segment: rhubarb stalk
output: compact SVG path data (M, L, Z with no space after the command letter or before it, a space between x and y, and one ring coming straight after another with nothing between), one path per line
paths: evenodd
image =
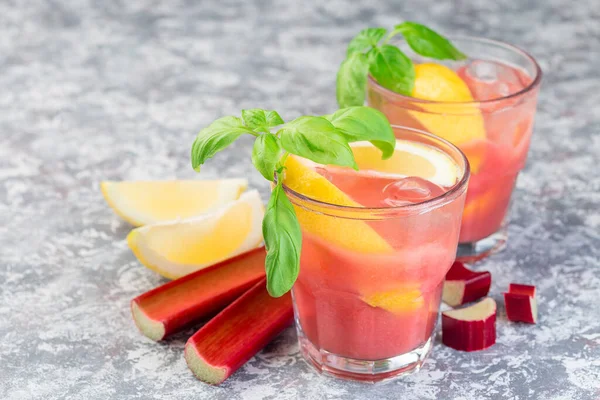
M135 322L142 333L151 339L158 341L188 325L208 316L213 315L225 307L265 277L265 270L264 265L266 253L264 247L261 247L207 268L195 272L156 288L139 296L132 300L131 305L132 314Z
M274 338L279 333L293 321L293 313L291 295L287 293L280 297L276 298L270 296L266 288L266 281L262 280L212 319L192 336L185 345L185 358L188 366L199 380L212 384L219 384L230 376Z

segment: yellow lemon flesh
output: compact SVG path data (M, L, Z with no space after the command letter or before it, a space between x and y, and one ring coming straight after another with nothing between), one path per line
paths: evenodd
M395 151L391 157L385 160L381 159L381 151L368 142L354 142L351 146L355 159L360 170L369 170L387 174L395 175L399 177L414 176L422 178L441 186L449 187L455 184L460 173L458 164L448 155L433 147L421 143L398 139L396 142Z
M465 82L461 79L455 71L441 64L429 63L425 63L415 65L415 84L413 90L412 96L419 99L440 102L472 102L473 98L469 89Z
M254 190L243 194L239 199L201 216L147 225L132 230L127 239L128 245L142 264L168 278L175 279L227 259L256 247L263 241L261 224L264 214L264 208L258 192Z
M415 84L413 90L412 97L439 103L416 103L417 107L423 111L412 110L408 112L428 131L449 141L458 146L476 139L485 139L486 135L483 117L477 105L469 103L474 101L471 92L465 82L451 69L443 65L432 63L415 64ZM470 159L472 171L477 172L480 165L481 159ZM466 103L468 104L447 104L449 103Z
M393 313L400 313L413 311L422 308L424 304L424 300L419 289L411 289L413 290L401 291L392 291L378 292L367 296L363 296L363 301L373 307L377 307L382 308Z
M240 195L247 187L247 179L223 179L225 180L185 181L130 181L118 182L106 181L101 183L101 190L107 202L117 215L133 225L138 226L181 218L187 218L200 215L211 211L231 201L238 199Z

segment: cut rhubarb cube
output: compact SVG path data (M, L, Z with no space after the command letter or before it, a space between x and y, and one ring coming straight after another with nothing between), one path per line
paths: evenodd
M504 293L505 306L507 317L510 321L530 323L533 324L537 323L537 303L535 297L535 286L511 283L508 292Z
M533 297L535 297L536 291L536 290L535 286L528 285L522 284L510 283L509 288L509 292L512 293L521 294Z
M447 304L453 307L459 306L471 302L475 301L488 295L491 283L491 274L487 271L474 271L467 269L462 262L455 262L446 275L446 279L444 283L443 292L443 301Z
M496 302L491 298L486 298L471 306L459 309L448 311L442 313L442 341L445 345L457 350L470 352L484 349L489 347L495 343L496 339L496 330L495 326L496 318Z
M195 272L156 288L139 296L132 300L131 305L132 314L135 322L142 333L151 339L158 341L175 332L206 317L213 315L225 307L265 277L265 270L264 265L266 253L264 246L207 268Z
M271 297L266 288L266 279L257 284L212 319L192 336L185 345L185 358L188 366L199 380L212 384L219 384L229 377L285 328L290 325L293 319L293 313L291 295L288 293L278 298Z

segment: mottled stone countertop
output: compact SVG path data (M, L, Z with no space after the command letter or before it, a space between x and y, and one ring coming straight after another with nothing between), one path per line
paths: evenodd
M362 1L360 6L340 0L266 1L150 1L4 1L0 3L0 399L413 399L600 399L600 7L597 0L497 1ZM500 308L497 344L485 352L459 353L436 343L433 353L419 373L382 385L363 385L319 377L301 360L294 331L289 329L220 387L207 386L195 379L185 365L182 349L193 329L157 345L136 330L129 313L129 300L164 281L138 263L123 241L131 227L119 220L105 204L98 187L100 180L194 178L189 161L189 148L197 130L214 119L250 107L274 108L288 119L303 113L323 114L335 109L334 76L350 37L365 26L392 26L402 19L421 20L446 33L481 35L511 42L529 50L539 61L545 73L530 157L516 187L508 249L484 262L494 277L492 296L501 303L501 293L511 281L535 282L539 289L539 325L529 326L509 323ZM257 172L249 172L250 142L242 139L203 170L204 178L245 176L266 197L268 188Z

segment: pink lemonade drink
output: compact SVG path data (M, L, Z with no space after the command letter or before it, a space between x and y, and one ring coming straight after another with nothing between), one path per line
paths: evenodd
M394 127L397 142L395 154L388 160L381 160L381 152L369 143L363 142L351 144L360 171L347 168L320 165L291 156L288 160L284 188L294 207L301 226L303 239L299 276L292 290L296 323L303 356L319 371L343 378L375 382L418 369L430 351L439 310L444 277L454 260L469 175L469 168L465 156L450 143L427 133L408 128Z
M368 99L369 105L382 111L392 123L427 130L452 142L466 154L471 166L471 176L461 225L458 258L466 261L479 259L502 247L506 239L504 225L513 189L519 172L525 165L531 137L541 76L541 70L533 58L526 53L512 46L495 41L473 38L453 38L452 42L470 58L464 61L444 62L444 66L429 61L419 64L419 59L415 60L416 79L414 97L407 97L384 88L370 77L368 84Z

